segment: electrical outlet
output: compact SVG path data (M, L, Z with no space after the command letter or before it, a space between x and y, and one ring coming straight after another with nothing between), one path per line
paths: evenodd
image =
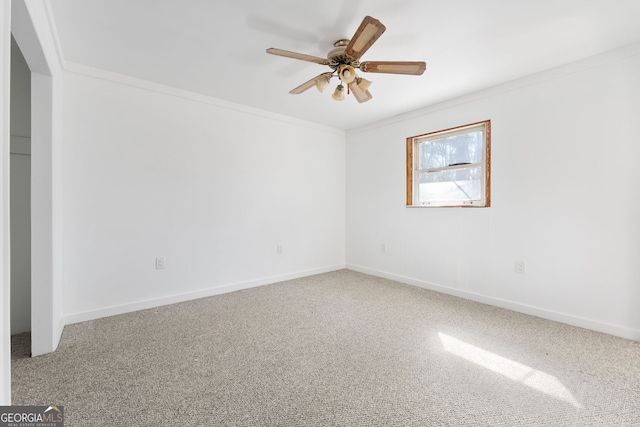
M278 254L280 255L283 254L283 246L279 244L278 244L276 248L277 255Z
M157 257L155 260L155 268L158 269L164 269L165 267L165 258L163 257Z
M382 243L380 247L380 251L383 253L386 253L387 249L387 245L384 243Z
M516 261L515 266L515 272L519 274L525 274L526 272L526 265L524 261Z

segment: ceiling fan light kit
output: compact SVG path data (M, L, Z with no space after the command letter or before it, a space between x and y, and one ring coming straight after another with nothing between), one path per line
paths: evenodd
M355 68L349 65L340 65L338 72L339 79L344 83L349 84L355 80L356 78Z
M356 85L363 91L367 91L372 82L366 79L361 77L357 77L356 80Z
M320 75L314 79L315 85L319 92L323 92L323 91L329 83L331 78L331 73L325 73Z
M332 77L337 76L341 81L331 97L336 100L344 100L344 85L347 85L348 93L352 93L358 102L363 103L373 98L368 89L372 82L357 75L356 69L365 72L413 75L422 75L426 68L426 62L390 61L368 61L360 62L361 57L382 34L387 28L375 18L366 16L350 41L342 38L334 43L334 47L328 54L326 59L309 55L273 48L266 49L266 53L329 66L334 71L322 73L290 91L291 94L299 94L314 86L322 93Z

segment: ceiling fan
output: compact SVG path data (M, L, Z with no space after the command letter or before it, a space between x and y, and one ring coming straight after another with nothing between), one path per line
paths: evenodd
M329 84L331 77L338 77L340 81L332 96L336 101L345 99L344 90L346 84L348 93L352 93L360 104L373 98L368 89L371 82L357 75L356 68L363 72L415 75L422 75L426 68L426 62L388 61L369 61L359 62L362 56L384 32L386 28L381 22L374 18L366 16L355 33L351 40L343 39L334 42L334 48L328 54L326 59L310 55L274 48L267 49L266 53L329 66L333 71L323 73L302 84L288 93L299 94L314 86L321 92Z

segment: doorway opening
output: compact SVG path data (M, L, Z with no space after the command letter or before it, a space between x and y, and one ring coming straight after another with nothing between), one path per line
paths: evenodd
M13 36L11 41L10 110L10 219L11 277L10 324L12 344L16 352L23 353L28 358L31 354L31 192L31 71Z

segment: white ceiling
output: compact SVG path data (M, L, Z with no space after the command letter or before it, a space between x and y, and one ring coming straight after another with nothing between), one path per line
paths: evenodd
M341 129L349 129L620 47L640 42L640 1L636 0L392 0L54 0L50 2L64 60L175 87ZM325 66L266 54L266 48L273 47L324 57L338 39L351 37L365 15L374 16L388 29L361 59L368 60L427 61L427 69L423 76L367 74L373 99L361 105L352 96L341 102L334 101L330 96L335 82L322 94L313 88L299 95L289 95L289 90L330 68Z

